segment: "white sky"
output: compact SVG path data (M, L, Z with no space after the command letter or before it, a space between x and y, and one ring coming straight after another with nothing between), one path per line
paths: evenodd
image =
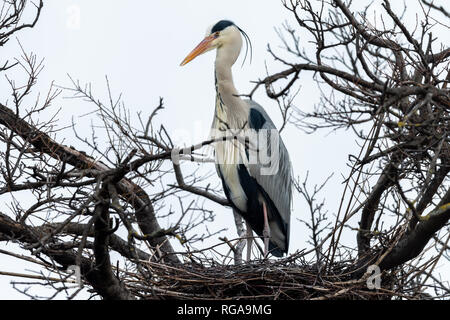
M123 93L124 101L131 112L141 111L148 115L157 104L160 96L164 98L166 108L157 119L174 135L181 137L187 143L198 143L206 138L212 121L215 96L213 74L213 63L215 54L211 52L194 60L184 67L179 67L180 62L203 37L207 27L221 19L230 19L245 30L251 39L253 47L253 62L241 68L242 56L233 68L235 84L241 93L248 93L254 86L249 82L265 76L265 62L271 71L281 71L280 66L273 63L270 55L266 50L268 42L277 51L280 43L273 27L280 27L285 20L292 21L290 14L278 1L268 0L208 0L160 1L64 0L48 0L45 5L40 19L35 29L25 30L18 34L18 38L26 51L33 51L40 58L45 58L45 67L34 92L45 92L52 81L63 86L71 86L67 74L83 82L91 82L98 97L105 98L105 74L109 78L114 94ZM357 150L352 136L342 131L330 134L324 131L308 135L290 126L283 133L282 137L289 151L295 174L303 178L309 169L311 184L320 183L332 172L336 172L325 192L330 213L337 213L342 187L342 175L348 175L346 164L348 154ZM80 130L89 130L89 120L79 116L91 110L89 105L80 101L60 98L53 109L62 108L59 118L61 127L69 125L73 116ZM303 248L306 240L303 228L297 219L307 219L308 212L296 194L292 216L290 253ZM311 110L320 97L315 85L305 73L301 81L302 88L294 105L303 110ZM280 125L280 116L276 104L265 97L264 92L260 89L253 98L265 108L276 124ZM211 226L221 228L225 225L230 226L229 239L235 235L230 209L218 208L217 219ZM24 298L8 285L12 278L0 276L0 299ZM23 262L1 256L0 271L19 271L25 267ZM2 54L10 57L18 52L17 40L13 38L2 50ZM80 145L73 139L71 130L65 130L58 139L65 139L65 144Z

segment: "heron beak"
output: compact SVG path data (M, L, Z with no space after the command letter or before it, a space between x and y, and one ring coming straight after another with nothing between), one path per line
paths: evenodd
M212 42L215 38L214 35L209 35L211 36L208 36L199 43L188 55L181 63L180 66L183 66L194 59L196 57L209 50L212 46Z

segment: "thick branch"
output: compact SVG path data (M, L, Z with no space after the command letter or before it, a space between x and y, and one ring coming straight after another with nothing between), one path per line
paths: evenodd
M109 225L109 199L107 189L104 184L100 192L100 199L95 208L94 234L95 233L94 245L95 267L96 271L95 275L98 285L97 290L102 297L108 300L129 300L134 298L124 287L115 276L113 273L109 253L109 236L110 232Z
M450 189L449 189L436 208L417 224L413 231L403 237L384 259L380 263L380 268L384 270L390 269L400 265L409 260L414 258L420 254L425 246L435 233L446 225L450 218Z
M382 194L395 183L396 175L398 164L396 160L392 160L384 169L377 183L369 195L365 203L365 205L362 211L360 222L360 229L357 235L358 251L359 256L361 259L370 247L370 229L372 225L375 214L378 209L378 205L380 201Z

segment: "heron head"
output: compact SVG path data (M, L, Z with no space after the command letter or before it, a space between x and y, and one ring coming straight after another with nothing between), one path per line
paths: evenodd
M224 47L234 48L239 52L241 48L242 44L241 33L245 36L247 41L248 37L243 30L238 27L232 22L228 20L221 20L208 28L206 34L205 38L193 49L180 64L182 66L186 64L191 61L198 56L204 53L217 48L218 49Z

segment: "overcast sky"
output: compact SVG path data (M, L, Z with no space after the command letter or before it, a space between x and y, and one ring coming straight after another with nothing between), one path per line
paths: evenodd
M202 39L208 26L222 19L232 20L250 36L253 47L253 59L251 65L247 62L241 68L242 56L233 69L235 84L241 93L248 93L254 86L249 82L265 76L265 63L271 71L281 71L280 66L273 63L267 49L268 42L276 51L281 44L273 27L280 27L285 20L293 22L289 13L277 0L214 0L152 1L72 0L48 0L45 4L41 17L35 28L20 32L17 37L26 51L33 51L40 58L44 58L45 68L41 74L35 92L47 90L52 81L63 86L70 86L68 75L83 82L90 82L100 98L105 98L105 76L108 76L113 92L122 93L127 107L133 112L141 111L148 115L158 103L159 97L163 97L166 109L158 118L180 142L197 143L207 138L213 115L215 97L213 73L214 52L210 52L196 59L184 67L179 66L180 62ZM335 174L325 192L331 214L337 212L341 191L342 175L348 175L348 169L345 165L349 152L355 152L356 145L350 134L342 131L336 133L320 132L311 136L289 126L283 133L282 137L290 153L295 175L303 179L309 169L311 183L321 183L331 172ZM89 121L78 117L90 110L88 104L62 98L69 94L64 93L54 107L62 108L59 117L61 127L69 125L73 116L80 130L88 129ZM305 205L297 199L293 205L290 253L303 248L306 240L299 218L307 219ZM311 110L318 99L318 92L310 77L306 76L301 82L302 88L294 104L303 111ZM280 116L275 103L264 96L264 92L259 90L254 98L265 108L276 124L280 125ZM8 284L13 279L0 276L0 298L24 298ZM23 262L1 256L0 271L17 271L24 268ZM219 208L217 224L232 226L231 209ZM18 51L18 42L13 37L1 52L13 57ZM65 138L65 144L77 145L69 129L61 133L59 140ZM231 238L235 233L234 227L230 227Z

